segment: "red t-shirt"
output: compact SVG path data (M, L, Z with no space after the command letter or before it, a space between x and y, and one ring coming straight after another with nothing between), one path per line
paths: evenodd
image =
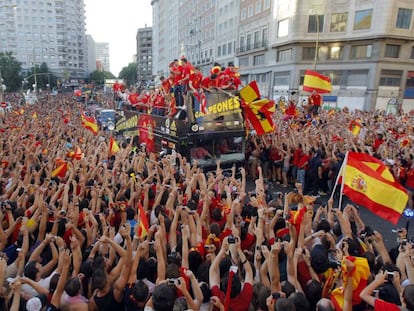
M202 74L199 72L195 72L191 74L189 80L190 80L192 85L194 89L199 89L201 86L201 82L203 78Z
M321 104L321 95L317 93L310 95L310 103L315 106L320 106Z
M247 311L249 308L253 293L253 289L252 284L248 283L244 283L244 285L239 295L236 297L230 299L229 309L232 310L243 311ZM220 288L216 285L211 288L211 292L213 296L217 296L220 300L223 304L224 303L225 295L220 289ZM216 307L214 310L218 310Z
M387 302L380 299L375 299L375 303L374 310L377 311L394 311L401 310L398 306L392 303Z

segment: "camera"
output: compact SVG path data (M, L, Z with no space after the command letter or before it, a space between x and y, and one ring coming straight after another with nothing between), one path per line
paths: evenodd
M167 280L167 284L170 285L174 286L179 285L181 284L179 279L177 278L170 278L168 279Z
M261 251L262 249L262 245L257 245L256 248L257 251Z
M235 244L236 242L236 238L233 236L228 236L228 243L231 244Z
M394 277L394 272L387 272L387 276L386 279L390 282L392 282Z
M360 235L362 238L369 237L374 235L374 231L368 226L366 226L363 231L362 231Z

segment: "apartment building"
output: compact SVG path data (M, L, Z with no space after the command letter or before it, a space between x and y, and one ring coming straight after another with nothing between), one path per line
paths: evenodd
M97 68L98 70L103 71L110 72L110 54L109 43L105 42L96 42L95 45L95 49Z
M35 65L40 65L44 62L56 76L70 78L85 78L88 70L87 42L85 32L85 9L83 0L15 0L11 6L8 0L0 0L0 52L11 51L21 64L23 69L28 71Z
M137 44L137 53L136 57L137 67L137 82L151 81L153 77L152 72L152 27L146 27L144 28L139 28L137 34L136 38Z

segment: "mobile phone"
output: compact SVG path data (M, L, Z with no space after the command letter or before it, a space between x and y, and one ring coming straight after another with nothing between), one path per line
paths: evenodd
M257 251L261 251L262 247L262 245L257 245L256 248Z
M274 299L279 299L281 296L279 292L274 292L276 293L272 293L273 300Z

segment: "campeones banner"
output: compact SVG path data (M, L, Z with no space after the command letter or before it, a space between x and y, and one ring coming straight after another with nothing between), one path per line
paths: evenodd
M206 107L207 113L202 113L201 105L199 101L195 96L191 96L193 101L193 115L189 118L193 117L193 121L196 121L197 123L214 122L218 120L223 121L234 121L236 120L241 121L243 118L241 105L239 97L234 95L230 93L224 93L214 90L210 92L205 92Z

